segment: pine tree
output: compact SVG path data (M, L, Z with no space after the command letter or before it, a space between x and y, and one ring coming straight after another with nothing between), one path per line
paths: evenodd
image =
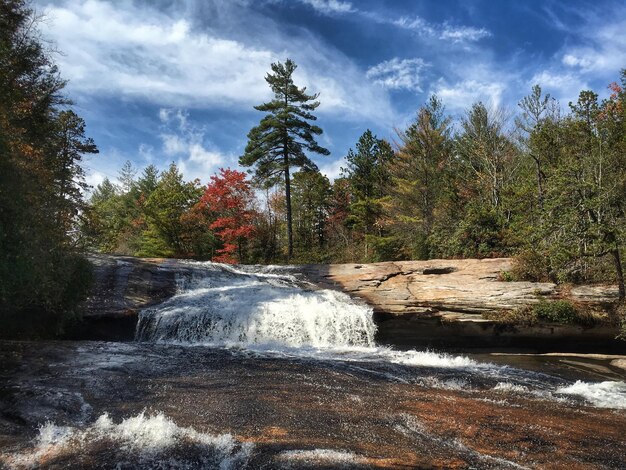
M292 76L297 66L292 60L288 59L285 63L272 63L271 68L273 73L268 73L265 78L274 94L274 100L255 107L256 110L269 113L248 134L248 142L244 155L240 157L239 163L246 167L255 167L256 181L266 186L273 186L283 179L285 188L288 249L288 260L293 256L293 246L290 172L292 167L299 167L306 170L317 170L317 166L304 152L310 152L323 155L329 155L330 151L320 146L315 140L315 136L323 134L321 128L308 122L317 120L312 113L320 104L317 100L319 94L306 94L306 87L299 88L294 84Z
M390 224L394 233L402 239L412 258L426 259L433 254L428 240L434 228L436 211L447 213L442 209L446 200L450 198L452 163L451 127L450 118L445 115L443 104L436 96L432 96L427 104L419 109L415 121L404 131L398 131L399 147L394 163L390 170L392 177L392 186L391 193L393 197L389 209L391 219Z
M382 237L380 227L377 223L382 213L382 198L387 195L387 188L390 181L389 166L394 156L393 150L388 142L377 138L368 128L359 139L356 145L356 151L350 149L346 157L347 167L342 169L342 176L348 179L350 185L351 197L348 222L352 227L363 234L365 241L365 258L369 258L369 249L370 241L374 241L376 237Z

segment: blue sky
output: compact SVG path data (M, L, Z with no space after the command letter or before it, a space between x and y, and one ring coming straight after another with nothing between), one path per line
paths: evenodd
M338 175L343 157L367 127L380 137L394 140L395 130L407 125L432 92L443 100L449 113L458 117L476 100L515 112L517 103L537 82L565 106L583 89L591 88L605 97L607 84L618 79L620 69L626 68L626 7L623 1L481 0L397 1L341 0L160 0L152 1L38 0L33 5L48 18L40 27L43 36L52 41L60 52L56 57L63 77L69 80L67 91L100 149L100 154L88 158L85 165L91 185L113 177L127 159L140 169L151 163L162 169L176 161L188 179L199 178L204 182L220 167L236 168L250 128L263 116L252 107L272 97L264 79L271 63L291 58L299 65L294 82L320 94L319 124L325 131L319 142L331 150L331 156L315 158L322 171L332 178Z

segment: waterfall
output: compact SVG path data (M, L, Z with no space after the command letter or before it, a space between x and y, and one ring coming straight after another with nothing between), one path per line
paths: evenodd
M194 268L190 277L179 280L179 293L160 305L142 311L139 316L136 338L141 341L162 341L189 344L201 344L227 346L265 346L277 348L297 348L302 347L325 348L332 347L373 346L376 327L373 321L371 308L356 302L339 291L306 289L290 275L272 273L266 268L259 268L251 272L246 272L227 265L212 263L190 263Z

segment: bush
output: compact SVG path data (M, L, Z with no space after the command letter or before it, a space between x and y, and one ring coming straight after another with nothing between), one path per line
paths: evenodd
M495 321L499 323L515 325L526 325L531 326L543 321L544 322L567 324L577 324L589 326L605 321L607 315L598 311L594 311L590 309L581 309L568 300L562 300L550 301L542 300L537 303L532 305L527 305L511 310L505 310L494 313L490 312L482 314L484 318ZM626 330L624 336L626 340Z
M482 314L483 318L507 325L520 325L531 326L537 324L537 316L532 306L525 306L510 310L503 310L496 312L486 312Z
M550 280L549 275L550 271L549 264L549 258L544 254L542 254L534 250L527 250L520 253L514 257L511 271L511 275L515 280L537 282L545 282Z
M533 305L533 309L538 319L558 323L563 323L567 324L576 322L578 318L577 310L572 302L565 300L549 301L541 300L538 304Z

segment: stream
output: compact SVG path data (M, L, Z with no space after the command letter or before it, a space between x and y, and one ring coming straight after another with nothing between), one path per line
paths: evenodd
M39 342L0 342L0 468L214 468L219 469L268 468L626 468L626 391L624 358L577 355L542 355L502 353L454 354L435 351L403 350L375 343L376 329L371 308L340 292L318 289L295 279L279 267L252 268L189 262L191 275L179 278L177 295L140 313L135 342L55 341Z

